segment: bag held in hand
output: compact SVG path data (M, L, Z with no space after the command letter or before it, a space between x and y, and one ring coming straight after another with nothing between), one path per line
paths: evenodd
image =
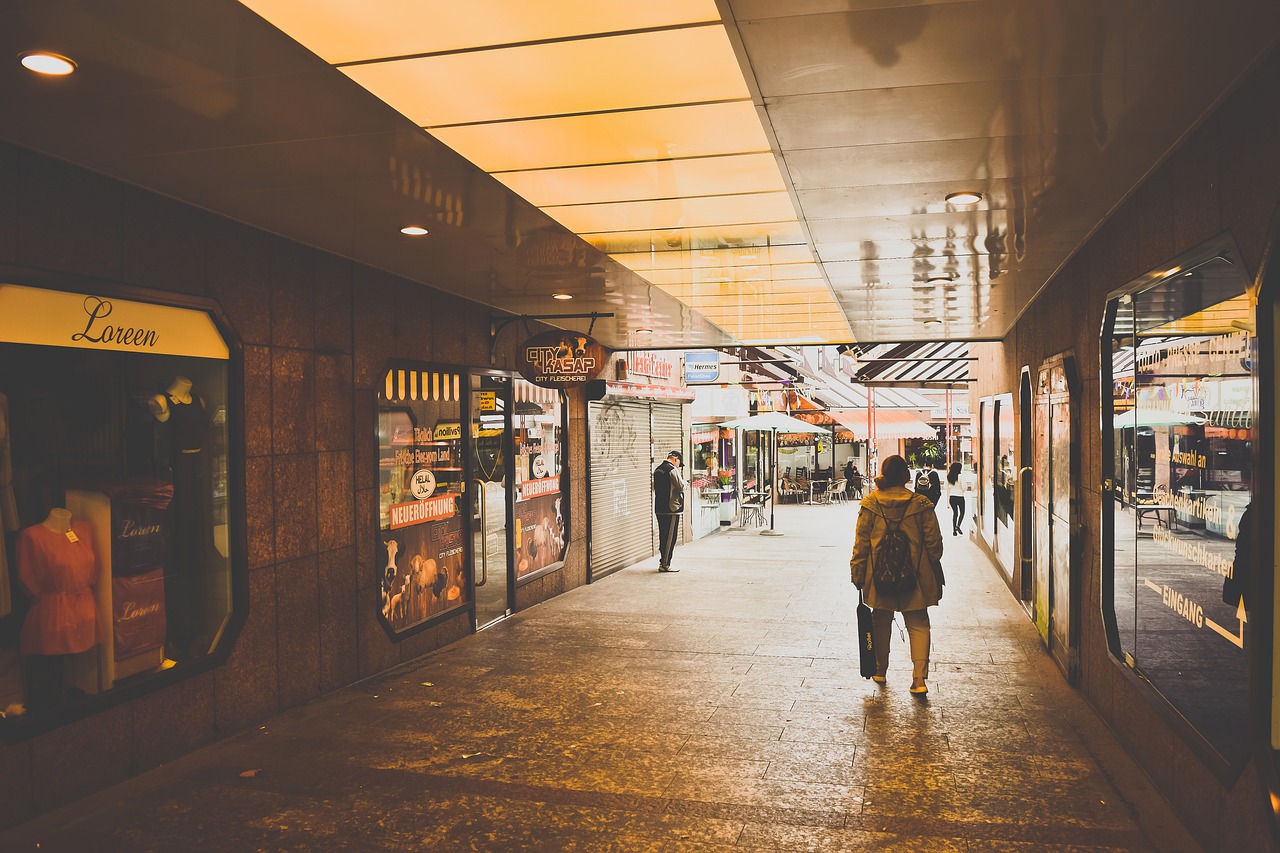
M877 666L872 634L872 611L863 601L860 593L859 603L856 610L857 636L859 649L860 673L864 678L870 678L876 674Z
M895 525L882 510L878 514L884 520L886 529L872 556L872 580L879 595L898 596L908 594L916 586L916 577L912 568L909 540L901 528L906 513Z

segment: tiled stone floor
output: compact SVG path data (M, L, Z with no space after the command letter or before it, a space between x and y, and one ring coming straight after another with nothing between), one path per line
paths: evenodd
M658 574L654 559L548 602L404 668L342 691L0 836L0 849L55 851L529 850L544 851L876 850L891 851L1199 851L1098 719L1063 681L1040 647L1034 627L968 537L946 538L947 595L934 613L933 673L927 698L912 697L905 640L897 638L887 687L859 678L851 625L856 596L846 574L855 507L778 507L775 538L735 529L678 549L679 574Z

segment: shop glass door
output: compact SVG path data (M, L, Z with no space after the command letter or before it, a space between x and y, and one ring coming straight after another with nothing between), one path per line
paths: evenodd
M474 374L470 377L471 477L471 500L473 579L475 590L477 629L485 628L511 613L510 592L510 555L508 510L513 479L510 475L509 423L511 380L508 376Z

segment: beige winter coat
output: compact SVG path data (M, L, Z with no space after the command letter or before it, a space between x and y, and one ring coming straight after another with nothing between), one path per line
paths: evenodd
M928 499L903 487L894 487L875 491L862 500L857 520L854 546L850 564L852 582L862 590L865 602L874 609L889 609L898 611L917 610L936 605L942 596L943 575L940 562L943 551L943 541L934 506ZM896 523L902 517L901 530L906 534L913 562L916 567L917 585L909 594L894 596L879 596L871 579L872 557L888 527L880 512Z

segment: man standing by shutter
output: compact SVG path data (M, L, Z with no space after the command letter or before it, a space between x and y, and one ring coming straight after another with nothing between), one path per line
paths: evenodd
M680 570L671 566L672 555L679 533L680 519L684 509L685 484L679 471L683 464L682 452L673 449L653 472L654 507L659 531L659 572L676 572Z

